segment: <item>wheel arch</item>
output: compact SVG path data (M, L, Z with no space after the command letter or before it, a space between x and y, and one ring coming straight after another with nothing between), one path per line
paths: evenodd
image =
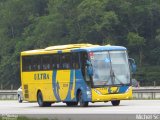
M38 97L38 93L41 92L41 93L43 92L39 89L38 88L36 95L37 99Z
M78 88L76 92L76 99L78 102L78 96L79 94L82 90L79 88Z

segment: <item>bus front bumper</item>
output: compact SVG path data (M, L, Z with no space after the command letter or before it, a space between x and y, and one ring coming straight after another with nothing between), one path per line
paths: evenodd
M132 87L130 87L125 91L127 92L121 93L116 93L112 94L114 93L110 93L103 95L105 94L101 94L101 92L99 92L94 89L92 89L92 102L105 102L115 100L127 100L132 99Z

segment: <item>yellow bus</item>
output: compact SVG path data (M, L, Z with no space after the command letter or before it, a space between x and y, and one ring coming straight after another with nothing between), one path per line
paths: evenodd
M61 102L66 103L67 106L76 106L78 105L83 107L88 106L88 102L106 102L111 101L112 105L116 106L120 104L120 100L126 100L132 98L132 93L130 69L128 60L127 49L121 46L111 46L109 45L103 46L88 44L71 44L65 45L53 46L42 49L33 50L25 51L21 52L20 62L21 66L21 80L23 95L24 100L31 102L38 102L40 107L47 106L51 106L52 103Z

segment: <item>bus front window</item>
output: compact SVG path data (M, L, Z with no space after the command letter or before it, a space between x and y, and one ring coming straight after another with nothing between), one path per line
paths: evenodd
M91 61L93 69L93 83L96 87L97 86L104 85L102 86L109 85L116 85L129 84L130 82L130 76L128 62L126 51L103 51L99 52L93 52L89 54L90 56Z
M90 53L90 56L93 69L93 84L96 85L112 85L112 83L110 73L111 66L110 62L109 53L106 51L102 51L104 52L98 52Z
M111 62L113 77L114 77L113 82L115 84L130 84L130 74L128 60L126 51L110 51L109 54L110 54Z

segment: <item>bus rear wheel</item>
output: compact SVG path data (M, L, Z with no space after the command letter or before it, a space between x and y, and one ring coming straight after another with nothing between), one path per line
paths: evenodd
M80 91L78 95L78 101L80 105L80 107L87 107L88 106L88 102L84 101L82 94L82 91Z
M114 100L110 102L113 104L111 105L115 106L119 106L120 102L120 100Z
M49 102L44 102L43 99L42 93L39 91L37 95L37 100L40 107L47 107L51 106L51 103Z
M78 102L66 102L66 105L69 106L77 106L78 104Z

